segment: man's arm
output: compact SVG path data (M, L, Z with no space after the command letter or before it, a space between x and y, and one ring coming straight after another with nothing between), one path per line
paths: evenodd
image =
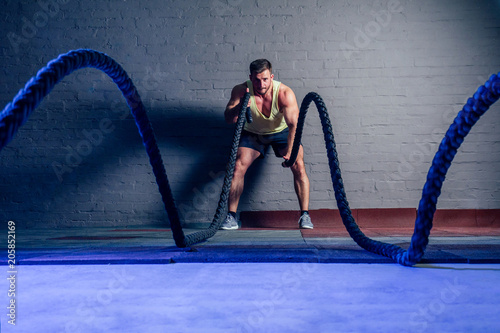
M288 160L290 157L293 145L293 141L295 136L297 125L299 113L299 108L296 99L295 95L291 88L282 84L282 87L280 87L280 101L281 106L280 111L283 112L285 121L289 129L288 142L288 149L286 155L283 155L284 159Z
M242 99L245 94L248 90L248 89L245 83L234 86L232 90L230 99L227 105L224 113L225 121L229 124L233 124L237 122L238 116L241 109L241 105Z

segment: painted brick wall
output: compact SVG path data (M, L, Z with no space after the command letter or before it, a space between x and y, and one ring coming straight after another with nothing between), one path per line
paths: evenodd
M191 227L210 222L215 210L233 128L223 122L223 111L233 86L247 79L249 62L265 56L274 64L276 78L293 88L300 103L308 91L316 91L324 98L332 119L348 198L353 208L416 208L431 160L450 122L466 101L490 75L500 70L500 4L496 1L443 1L379 0L375 1L221 0L121 1L71 0L3 1L0 24L0 102L5 106L35 72L60 53L79 48L90 48L108 53L125 68L137 86L149 112L183 220ZM65 78L37 109L12 142L0 152L0 218L16 220L19 226L32 227L88 226L165 225L167 220L146 155L123 98L110 79L97 70L85 69ZM500 105L496 105L478 122L461 148L449 172L439 202L439 208L500 208ZM250 170L239 210L289 210L298 208L289 171L280 167L280 160L270 156ZM303 140L312 190L311 209L335 207L319 120L311 107Z

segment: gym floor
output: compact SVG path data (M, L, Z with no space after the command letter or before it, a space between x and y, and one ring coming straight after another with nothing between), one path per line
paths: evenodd
M247 263L181 263L164 265L36 265L19 267L16 327L9 325L2 315L2 332L279 332L500 332L500 264L423 264L410 268L392 264Z
M350 238L317 229L312 231L245 228L234 231L221 231L205 242L186 249L176 248L169 229L141 228L89 228L17 230L15 286L16 293L15 326L9 324L9 310L4 307L1 332L304 332L500 332L500 237L488 228L475 228L474 236L463 229L434 232L422 262L414 267L405 267L359 248ZM365 231L376 239L407 247L411 233L403 228L399 232L373 229ZM9 280L3 279L1 290L9 291ZM8 304L11 298L4 291L2 304ZM7 275L9 267L3 266Z

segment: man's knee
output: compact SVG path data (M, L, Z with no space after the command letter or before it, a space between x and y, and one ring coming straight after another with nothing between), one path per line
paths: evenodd
M246 163L241 159L237 159L234 168L234 177L243 176L244 176L247 171L248 167L247 163Z
M304 161L301 159L297 159L296 163L291 167L291 169L295 177L302 178L307 178Z
M253 156L257 154L252 151L249 151L241 150L238 155L235 164L235 170L234 168L235 177L240 176L244 176L247 170L256 158L257 157Z

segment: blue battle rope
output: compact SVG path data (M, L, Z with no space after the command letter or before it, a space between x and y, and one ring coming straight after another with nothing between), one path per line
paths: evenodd
M120 65L106 54L92 50L80 49L63 54L51 61L26 83L25 87L19 91L11 103L7 104L0 114L0 150L11 141L18 130L27 120L31 113L50 92L57 83L75 70L89 67L99 69L108 75L118 87L125 98L134 118L148 155L164 205L166 209L175 242L178 247L187 247L211 237L216 233L223 221L235 164L237 150L241 132L245 121L244 112L249 123L252 121L250 109L245 107L248 103L250 95L247 93L244 98L234 133L230 159L227 165L223 188L218 207L212 223L207 229L184 236L183 230L164 166L152 127L139 94L128 75Z
M41 69L0 113L0 150L8 143L27 120L31 113L61 79L78 69L89 67L99 69L104 72L115 82L125 98L137 125L152 166L158 187L168 215L175 243L179 247L186 247L210 238L216 233L223 221L233 174L240 134L245 122L245 116L251 122L251 117L247 108L249 93L244 96L234 134L230 157L226 169L226 173L218 207L212 222L207 229L184 236L178 213L152 127L138 92L123 68L110 57L97 51L83 49L68 52L49 62L47 66ZM315 102L319 112L323 127L333 183L340 212L344 223L351 236L361 246L370 251L387 256L404 265L413 265L420 260L427 244L437 200L447 170L459 146L476 121L498 98L500 91L500 83L497 75L493 75L488 82L477 91L457 117L447 133L435 157L427 179L420 205L414 233L410 247L406 252L397 246L383 243L369 239L360 231L352 216L345 196L330 122L326 108L320 96L314 93L308 94L302 103L298 127L290 160L286 162L288 166L293 165L297 155L306 112L311 101Z
M310 103L314 101L318 110L322 125L329 163L332 182L334 187L336 200L343 223L350 235L359 246L371 252L388 257L405 266L412 266L420 261L427 245L438 198L448 169L459 147L472 127L491 105L497 101L500 95L500 78L499 73L491 76L487 82L477 90L473 97L468 99L467 103L459 113L445 135L433 160L429 170L418 209L415 227L410 246L407 252L398 246L370 239L360 230L353 217L345 194L331 123L324 102L318 94L311 92L304 99L301 105L298 123L291 154L290 159L284 162L283 166L289 167L295 162L299 148L305 119Z

